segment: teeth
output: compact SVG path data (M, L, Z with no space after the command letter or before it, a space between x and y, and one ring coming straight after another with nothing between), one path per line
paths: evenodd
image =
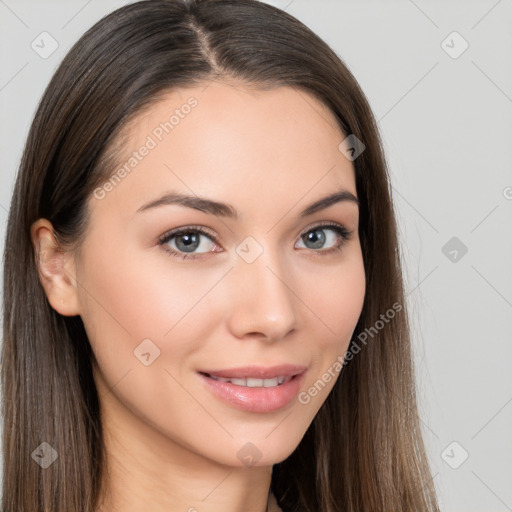
M281 376L269 379L247 378L226 378L218 377L210 375L212 379L223 382L230 382L236 385L246 387L273 387L281 385L291 380L292 376Z
M249 379L247 379L234 378L230 380L230 382L236 385L243 386L248 386L247 381ZM255 379L250 379L252 381Z

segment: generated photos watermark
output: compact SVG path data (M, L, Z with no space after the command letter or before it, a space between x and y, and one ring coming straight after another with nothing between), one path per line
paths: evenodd
M300 392L297 399L301 404L305 405L309 403L311 399L319 394L331 380L336 379L344 366L357 354L362 350L361 346L357 344L356 340L363 345L367 344L369 337L372 338L380 332L404 307L396 301L386 312L380 315L379 320L376 321L373 326L364 329L350 345L350 347L344 355L339 355L337 359L317 381L305 391Z
M174 110L168 120L162 122L152 130L141 147L132 154L110 177L101 187L97 187L93 193L94 197L99 200L104 199L108 192L112 191L122 180L128 176L131 172L152 150L156 148L161 141L170 133L191 113L192 109L198 105L197 99L191 96L187 101L178 108Z

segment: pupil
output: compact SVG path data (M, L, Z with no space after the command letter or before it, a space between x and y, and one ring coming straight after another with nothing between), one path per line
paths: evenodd
M190 233L182 234L176 237L176 244L179 249L188 252L192 252L198 247L199 243L199 237L195 234ZM180 241L182 241L182 245L180 248Z
M309 241L313 242L314 246L314 248L321 248L325 242L325 235L322 230L317 230L310 232L307 236L307 241Z

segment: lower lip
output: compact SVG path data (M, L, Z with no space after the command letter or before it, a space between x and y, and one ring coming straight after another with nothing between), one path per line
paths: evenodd
M251 387L239 386L232 383L218 381L200 373L199 376L216 396L240 409L250 412L262 413L275 411L286 406L295 398L299 391L301 382L305 372L301 374L296 375L288 382L278 386L270 387Z

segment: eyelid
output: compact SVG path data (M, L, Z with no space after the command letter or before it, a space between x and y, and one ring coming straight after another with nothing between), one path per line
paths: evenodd
M199 225L187 225L185 226L171 229L167 231L158 238L158 243L165 243L166 239L170 238L172 236L176 236L185 232L196 231L208 236L217 244L217 236L215 232L209 228Z
M326 229L330 227L335 227L343 229L347 234L348 235L352 234L352 231L347 228L344 224L338 222L330 221L319 221L310 225L306 228L304 230L300 236L301 236L314 229L317 227L325 227Z

